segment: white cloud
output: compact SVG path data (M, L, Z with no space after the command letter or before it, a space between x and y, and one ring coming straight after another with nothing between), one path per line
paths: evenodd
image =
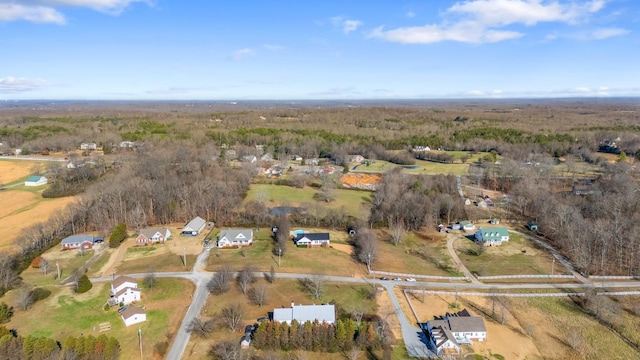
M630 31L625 29L619 28L604 28L600 29L597 29L591 32L587 37L587 39L601 40L613 37L626 35L630 33Z
M363 25L363 22L358 20L346 19L340 16L338 16L330 19L333 26L340 28L345 34L347 34L358 29L359 27Z
M438 24L429 24L422 26L402 27L385 31L383 27L378 27L369 35L389 41L403 43L418 43L425 44L446 41L453 41L471 43L488 43L520 38L526 34L517 31L509 30L504 28L511 25L518 25L533 26L539 23L554 22L569 24L575 24L587 21L590 15L599 11L605 6L607 0L575 1L564 2L559 0L469 0L457 2L442 13L443 21Z
M32 91L46 86L46 82L42 79L37 79L19 78L8 76L10 77L0 78L0 93L18 93Z
M126 7L135 2L141 2L149 5L153 4L151 0L32 0L24 1L0 0L0 21L5 22L23 20L35 23L47 23L64 24L66 21L61 9L65 7L83 7L110 14L117 15L124 11Z
M255 56L255 51L252 49L248 48L244 48L236 51L232 54L232 56L235 60L239 60L239 59L251 56Z
M65 17L59 12L52 8L44 6L28 6L11 3L4 3L0 2L0 21L7 22L11 21L24 20L36 23L48 23L65 24Z
M416 15L416 13L411 11L409 11L404 15L409 18L414 18Z

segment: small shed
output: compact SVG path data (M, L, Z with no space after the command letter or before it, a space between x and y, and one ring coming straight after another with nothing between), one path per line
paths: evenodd
M534 222L530 222L527 224L527 228L531 231L534 232L538 232L539 228L538 224L537 224Z
M126 327L146 321L146 312L142 308L134 306L129 306L126 310L122 311L121 316L124 322Z

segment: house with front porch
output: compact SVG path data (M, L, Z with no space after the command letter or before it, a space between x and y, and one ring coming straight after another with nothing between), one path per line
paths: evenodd
M307 248L322 246L327 248L330 244L330 233L298 233L294 238L294 243L299 247L309 247Z
M247 229L233 230L229 229L227 230L222 230L216 244L218 248L234 248L248 246L253 243L253 232L251 229Z
M491 227L489 228L481 228L476 232L474 236L477 243L483 243L484 246L489 246L500 245L504 242L509 242L509 234L507 229L503 227Z
M138 235L136 239L136 243L142 245L146 245L159 243L163 243L171 237L171 233L169 229L165 227L166 228L145 228L140 230Z

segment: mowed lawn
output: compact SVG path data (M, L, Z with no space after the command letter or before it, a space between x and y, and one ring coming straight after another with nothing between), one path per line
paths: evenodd
M455 246L456 251L461 260L471 272L483 276L512 275L546 275L551 273L553 267L554 274L570 274L561 264L557 262L553 265L553 257L546 251L537 247L534 243L516 234L510 233L510 241L499 246L489 247L485 247L484 252L480 255L474 255L473 252L478 246L468 237L462 237L456 241Z
M94 284L93 288L85 294L74 294L70 287L45 287L52 292L49 297L34 304L28 311L16 310L14 316L6 326L16 330L21 335L47 336L62 342L69 336L92 335L96 337L103 334L93 328L98 329L100 324L109 322L111 330L103 333L119 340L122 351L121 359L131 359L139 356L138 329L141 329L143 336L143 353L150 358L155 344L163 341L168 333L175 333L191 300L186 294L193 294L194 286L190 281L181 279L157 279L156 288L142 290L142 301L136 305L144 306L147 313L147 322L126 328L115 307L105 312L102 307L108 298L109 283ZM13 290L6 295L4 301L15 306L17 291Z
M368 315L375 315L378 309L375 299L370 299L367 295L372 288L368 285L346 284L325 283L323 287L323 296L319 299L313 299L303 288L297 280L281 279L276 278L273 284L259 278L253 286L266 287L266 302L262 307L252 304L245 295L244 296L234 284L227 293L220 295L210 295L200 315L205 319L215 316L220 313L222 309L228 306L238 304L243 312L240 329L244 329L245 325L254 324L259 317L264 317L275 308L290 307L292 301L298 304L309 305L314 304L331 303L335 305L338 317L344 316L348 317L351 312L361 309ZM231 332L220 322L221 326L207 340L192 336L185 352L185 358L197 360L211 359L206 354L211 345L217 342L227 340L236 342L240 340L241 334ZM344 353L304 353L306 359L318 359L331 360L344 359ZM377 296L385 296L383 293ZM250 348L250 352L256 349Z
M197 255L190 254L186 254L186 267L182 256L170 251L167 244L161 244L152 246L132 247L127 249L123 262L115 268L118 274L130 274L148 272L162 272L185 271L190 270L195 263Z
M321 190L308 186L302 189L288 186L275 185L269 184L252 184L245 199L245 203L249 201L263 201L267 207L286 206L304 207L310 205L316 205L326 210L333 209L343 209L349 215L357 217L361 214L364 208L368 208L369 203L372 193L368 191L344 189L335 189L335 200L330 202L319 200L314 198Z

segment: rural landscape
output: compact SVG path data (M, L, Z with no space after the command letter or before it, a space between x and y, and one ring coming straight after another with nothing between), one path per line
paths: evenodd
M132 101L16 101L0 103L0 294L0 358L17 359L392 359L425 358L462 359L628 359L640 357L640 198L636 193L640 186L640 106L635 99L608 99L405 101Z

